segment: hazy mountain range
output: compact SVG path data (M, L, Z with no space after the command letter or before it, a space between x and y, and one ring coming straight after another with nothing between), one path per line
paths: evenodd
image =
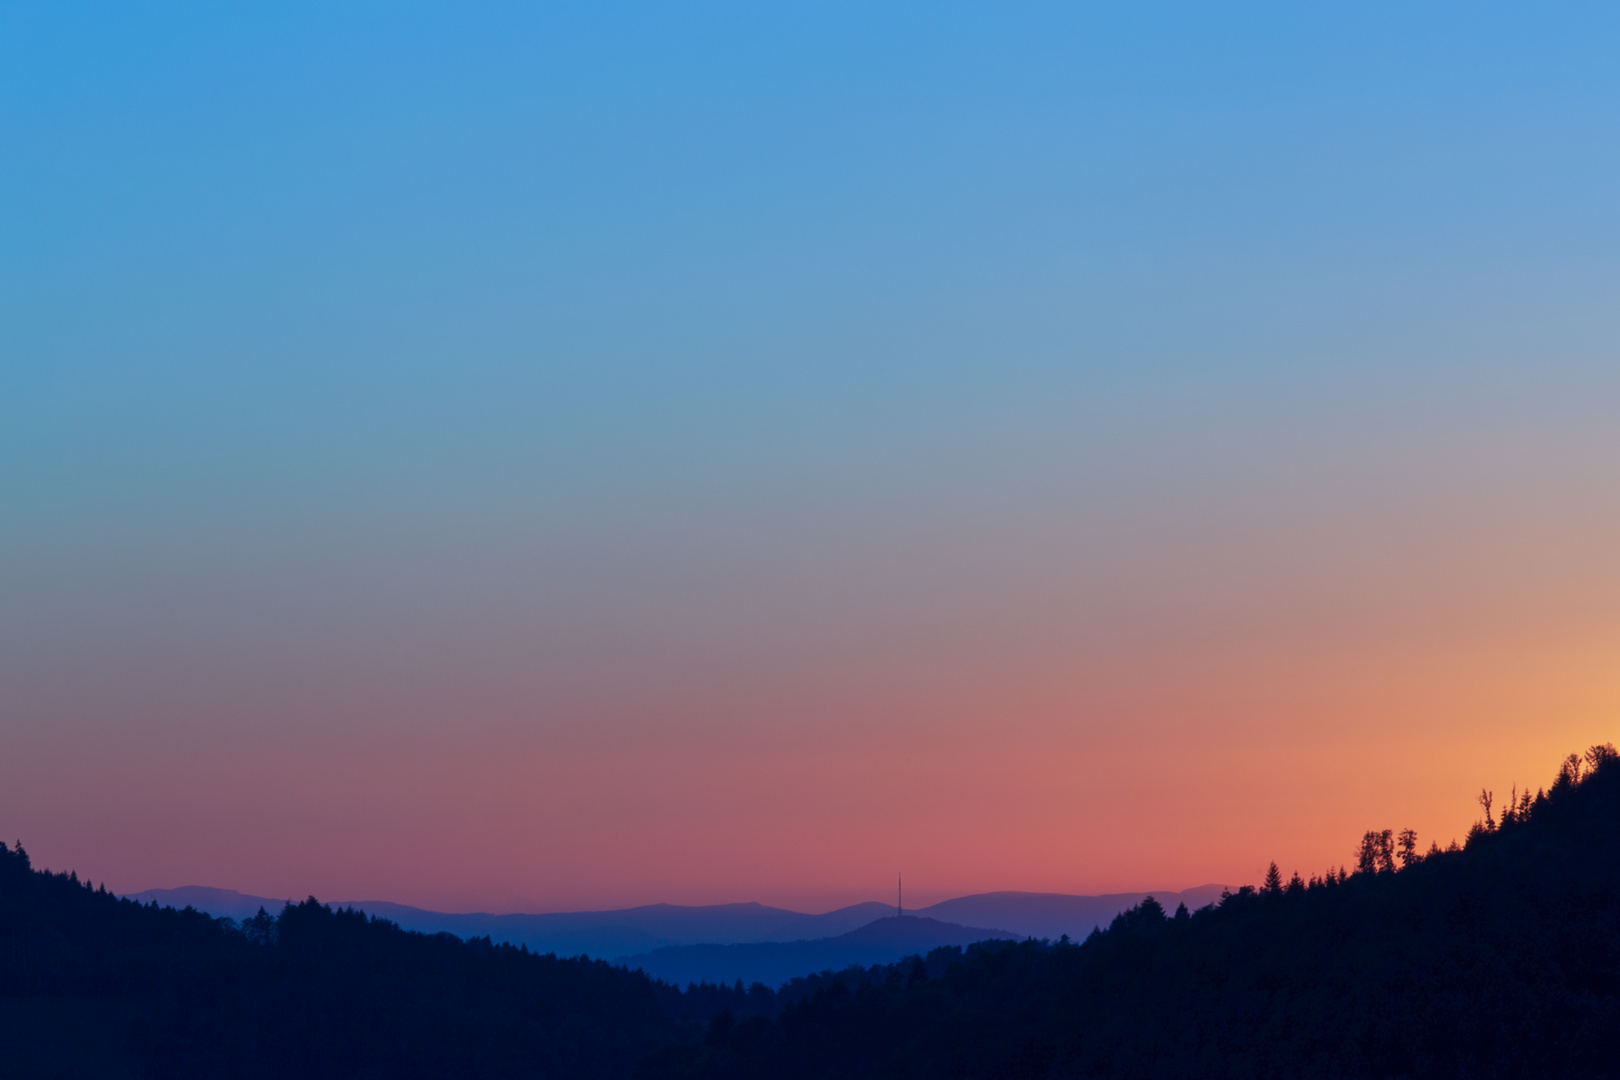
M343 901L333 906L351 907L394 921L405 929L525 944L533 951L614 959L680 984L697 980L777 983L793 976L853 964L888 963L910 953L991 938L1082 938L1149 894L1140 892L1087 896L999 891L962 897L914 910L897 920L894 906L870 901L816 915L753 903L694 906L659 904L617 910L534 914L442 913L384 901ZM129 893L131 899L182 908L188 906L217 917L248 918L261 908L277 913L287 900L198 886ZM1223 886L1207 885L1179 892L1152 893L1170 910L1183 901L1193 910L1217 899Z

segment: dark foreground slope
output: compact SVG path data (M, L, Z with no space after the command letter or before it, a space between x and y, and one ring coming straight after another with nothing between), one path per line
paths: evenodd
M25 853L0 847L0 1077L79 1077L583 1077L623 1076L644 1053L668 1041L676 1030L658 995L671 993L642 976L598 962L557 959L507 947L408 933L386 922L308 902L237 926L188 910L143 906L82 885L74 877L32 871Z
M937 951L924 962L895 965L882 978L835 982L768 1019L717 1020L703 1044L670 1048L643 1066L647 1078L1016 1077L1612 1077L1620 1071L1620 767L1609 748L1595 748L1584 764L1573 757L1551 790L1477 826L1464 850L1398 851L1391 833L1368 833L1357 873L1243 890L1213 907L1170 915L1147 901L1083 943L996 945Z

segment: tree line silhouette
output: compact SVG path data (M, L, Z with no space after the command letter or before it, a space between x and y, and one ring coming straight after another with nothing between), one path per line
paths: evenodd
M1607 744L1566 760L1548 789L1511 793L1497 813L1491 791L1464 842L1421 850L1413 830L1367 830L1347 867L1285 879L1273 862L1259 887L1245 886L1200 910L1169 913L1151 896L1086 938L945 948L895 964L806 976L781 987L703 984L680 989L601 961L536 954L520 947L402 931L390 922L309 900L239 922L121 899L70 874L35 870L23 846L0 844L0 1075L11 1077L466 1077L640 1077L644 1080L869 1077L1289 1077L1609 1076L1620 1072L1611 1034L1620 1028L1620 759Z
M236 924L194 911L140 905L67 875L34 871L21 844L0 848L0 1075L200 1077L620 1077L649 1051L682 1034L660 997L674 990L600 961L560 958L489 942L403 932L390 922L308 901ZM6 1021L22 1002L26 1026Z
M781 1009L775 1019L720 1017L701 1043L670 1046L642 1065L646 1080L856 1077L1606 1077L1620 1074L1613 1033L1620 1029L1620 765L1612 745L1568 758L1550 788L1531 794L1515 791L1497 817L1490 792L1481 792L1483 815L1462 843L1420 851L1414 831L1368 830L1356 851L1355 867L1285 881L1273 862L1259 888L1245 886L1195 913L1181 905L1172 916L1151 896L1082 942L986 943L963 950L943 949L873 974L852 973Z

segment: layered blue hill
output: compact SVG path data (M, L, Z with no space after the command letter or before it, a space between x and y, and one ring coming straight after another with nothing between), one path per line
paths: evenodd
M753 903L694 906L659 904L616 910L530 914L444 913L383 901L340 901L333 906L355 908L395 922L403 928L428 933L448 932L462 938L489 937L498 942L527 945L532 951L611 958L673 946L716 943L720 944L830 937L855 929L894 911L889 905L865 903L814 915ZM128 894L131 899L181 908L188 906L217 917L249 918L262 907L276 914L287 901L198 885Z
M996 929L960 926L925 917L891 915L844 934L823 939L737 944L705 944L668 947L620 959L627 966L682 987L696 982L762 984L775 988L797 976L823 971L892 963L904 957L948 945L963 946L986 940L1015 938L1019 935Z

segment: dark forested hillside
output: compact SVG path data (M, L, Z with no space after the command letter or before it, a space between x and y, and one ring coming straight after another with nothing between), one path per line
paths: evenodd
M73 876L33 871L20 843L15 851L0 846L0 1076L303 1077L621 1077L641 1055L671 1039L676 1029L657 995L670 992L641 976L596 961L558 959L500 945L407 933L386 922L308 902L237 925L192 911L139 905L81 883Z
M1614 1035L1620 1028L1620 766L1611 747L1570 759L1549 791L1514 798L1498 818L1484 796L1485 815L1462 849L1420 851L1412 834L1374 831L1364 837L1356 870L1285 882L1274 866L1263 888L1242 890L1199 912L1168 912L1150 899L1083 943L1025 943L940 951L872 978L840 980L785 1008L775 1020L719 1018L702 1044L668 1049L644 1067L648 1078L1017 1077L1608 1077L1620 1074Z
M123 900L68 875L35 871L21 847L0 846L0 1077L141 1078L642 1077L646 1080L871 1077L1594 1077L1620 1074L1612 1037L1620 1027L1620 763L1608 746L1571 758L1547 791L1511 798L1498 814L1489 795L1465 846L1421 851L1411 832L1368 831L1354 868L1286 882L1279 872L1195 912L1144 901L1083 942L1003 942L942 949L897 964L801 978L782 988L703 985L682 991L606 963L403 931L390 922L307 902L241 922Z

